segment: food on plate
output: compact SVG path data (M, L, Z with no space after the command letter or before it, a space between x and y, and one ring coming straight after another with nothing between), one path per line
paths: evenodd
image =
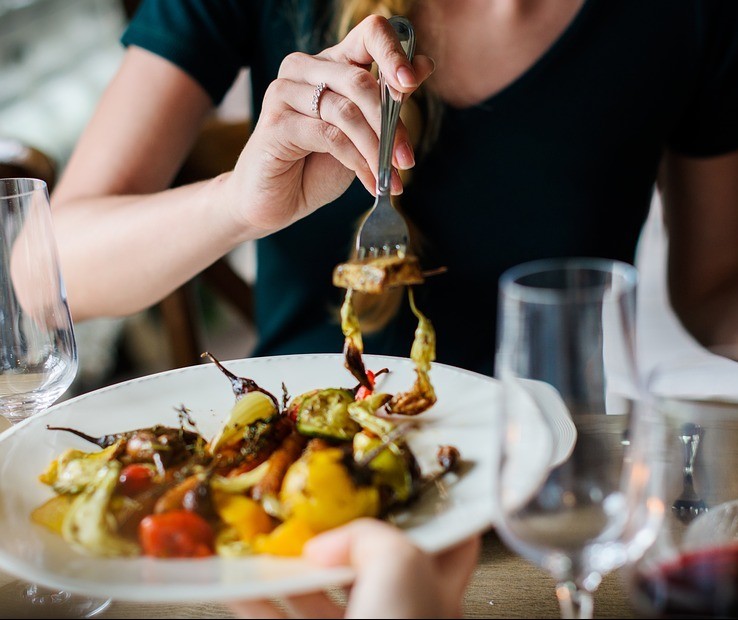
M60 535L76 549L95 556L116 557L145 555L161 558L191 558L256 554L299 555L306 540L318 533L363 516L386 518L415 501L427 485L457 468L459 457L453 446L440 446L436 460L423 471L407 440L408 431L418 424L387 415L389 406L401 396L379 392L382 375L392 371L386 368L365 372L369 385L317 388L290 398L284 383L281 400L250 379L236 376L211 355L206 354L229 380L236 399L230 413L210 439L200 433L185 406L179 409L179 426L154 426L96 437L72 428L48 426L51 431L72 433L99 447L95 452L69 448L53 461L38 478L55 492L53 497L33 511L31 519ZM410 390L423 397L426 387Z
M333 282L348 289L341 310L345 366L359 383L353 387L319 387L290 398L284 383L281 401L250 378L236 376L209 353L204 353L228 379L236 400L228 416L210 439L203 437L184 406L179 409L179 427L154 426L96 437L71 428L47 427L51 430L70 432L100 447L95 453L70 448L53 461L39 479L56 494L32 513L33 520L57 533L78 550L93 555L111 557L145 555L162 558L205 557L217 554L230 556L254 554L299 555L305 542L316 534L360 517L385 517L416 500L425 486L458 467L460 456L454 446L440 446L433 471L423 472L405 436L415 424L389 415L417 416L437 402L430 378L431 363L435 359L436 337L432 323L417 309L411 285L423 283L423 275L415 256L387 256L337 266ZM365 369L361 328L353 303L354 291L378 293L399 285L408 286L409 306L419 321L410 353L417 378L408 391L392 394L377 391L378 380L391 369Z
M436 334L431 322L418 310L414 300L413 290L409 287L408 294L410 306L418 321L411 350L410 357L415 364L416 380L411 389L406 392L393 395L387 405L387 410L392 413L413 416L423 412L432 406L436 401L436 395L430 379L431 362L435 359L436 343ZM359 320L354 310L352 289L347 289L341 309L341 326L345 337L344 344L345 365L359 382L360 386L370 394L374 388L374 377L363 365L363 339Z
M361 387L370 392L373 388L373 379L363 365L363 341L361 324L354 307L354 293L382 294L395 287L406 285L410 307L418 320L410 355L416 366L416 380L410 391L392 396L386 408L392 413L413 416L425 411L437 401L429 374L431 363L435 358L436 344L436 335L431 321L418 310L415 302L412 285L423 284L426 274L422 271L417 256L405 253L357 259L339 264L333 271L333 285L347 289L341 309L341 327L345 338L344 347L345 365L358 381ZM427 273L431 275L443 272L445 267Z

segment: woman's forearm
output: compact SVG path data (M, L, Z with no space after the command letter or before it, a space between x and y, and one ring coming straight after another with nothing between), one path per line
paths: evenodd
M74 320L82 320L97 316L118 316L132 313L154 304L241 242L259 236L253 231L244 230L243 222L236 224L225 207L228 173L211 180L147 195L135 196L111 196L78 198L62 204L54 204L54 220L62 269Z

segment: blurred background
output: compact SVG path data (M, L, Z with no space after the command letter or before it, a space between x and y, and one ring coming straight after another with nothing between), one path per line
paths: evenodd
M51 186L60 175L101 94L117 68L124 51L119 39L138 2L134 0L0 0L0 176L25 176L46 177ZM78 375L67 397L126 379L200 362L199 354L207 349L223 361L248 356L256 338L250 319L250 286L254 271L254 249L247 243L157 306L126 318L104 318L76 323L80 363ZM249 126L249 95L247 74L241 75L210 121L175 184L212 176L231 167L247 137Z

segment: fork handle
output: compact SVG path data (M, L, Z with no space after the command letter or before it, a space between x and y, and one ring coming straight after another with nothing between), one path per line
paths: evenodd
M381 71L379 71L379 81L381 96L381 119L379 153L379 161L377 183L377 195L388 195L390 191L390 185L392 166L392 153L396 128L403 99L402 94L397 101L392 96ZM409 20L402 16L393 16L388 20L397 33L403 48L409 60L412 61L415 49L415 36L413 27Z

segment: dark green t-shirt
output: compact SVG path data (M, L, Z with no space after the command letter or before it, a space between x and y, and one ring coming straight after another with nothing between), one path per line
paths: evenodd
M422 261L424 268L447 267L447 273L429 278L416 292L417 304L437 328L437 361L491 374L493 367L498 276L509 266L532 259L570 255L610 257L632 262L639 232L649 207L658 162L665 147L692 156L718 155L738 149L738 2L707 0L588 0L568 28L539 60L510 85L481 104L465 109L446 108L433 152L418 162L402 199L403 208L417 223L425 240ZM324 2L310 0L145 0L123 37L123 44L141 46L165 57L193 76L218 103L242 66L251 68L254 112L258 118L264 92L285 56L294 50L316 52L325 46L324 28L330 16ZM344 293L331 284L332 269L347 258L356 222L374 200L357 181L340 199L290 227L258 242L256 299L259 336L257 355L309 352L341 352L343 339L336 314ZM365 338L365 352L408 356L416 322L406 304L385 331Z

